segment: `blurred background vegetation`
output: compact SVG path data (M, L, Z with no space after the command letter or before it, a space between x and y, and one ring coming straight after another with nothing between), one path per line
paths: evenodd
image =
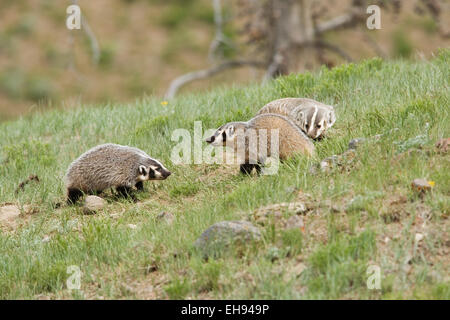
M65 24L67 7L73 1L35 0L0 0L0 121L46 108L57 107L67 108L102 102L127 102L146 95L163 95L172 80L185 73L209 67L216 62L210 57L211 43L217 35L212 0L78 0L83 16L88 23L99 44L98 62L93 62L91 41L83 30L68 31ZM449 46L449 31L442 29L449 21L448 1L439 1L440 15L439 22L426 5L434 1L402 1L402 10L391 10L388 3L382 7L382 30L352 27L339 31L331 31L324 35L323 39L343 49L354 61L378 55L388 58L400 58L415 59L428 58L437 48ZM250 49L249 33L259 29L248 30L248 15L243 10L244 6L266 3L272 0L222 0L223 35L229 42L220 43L221 60L236 59L246 54L255 55ZM262 80L266 70L245 67L226 71L206 81L193 82L183 88L184 91L203 90L222 83L237 84ZM329 67L345 62L344 58L331 50L322 54L320 59L310 59L315 53L302 51L290 73L316 69L323 63ZM331 0L326 2L324 17L332 17L353 1L347 0ZM252 17L252 25L259 24L258 17Z

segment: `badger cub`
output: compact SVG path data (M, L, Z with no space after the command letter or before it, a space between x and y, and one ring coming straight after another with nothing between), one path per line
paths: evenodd
M336 120L335 114L333 106L327 105L311 99L305 98L282 98L270 102L260 109L257 114L274 113L283 115L289 118L312 139L319 139L323 137L328 129L332 127Z
M272 114L269 113L256 116L247 122L231 122L221 126L213 135L206 139L206 142L214 146L227 146L232 148L235 154L245 155L237 159L242 173L249 174L255 167L259 174L262 165L265 163L268 157L276 156L277 150L272 150L272 129L278 129L278 156L280 160L284 160L295 154L300 153L310 156L314 154L314 146L310 139L288 118L278 114ZM256 138L252 140L252 134ZM238 142L243 140L243 144Z
M71 164L68 169L65 178L65 182L67 190L67 203L75 203L84 193L88 194L99 193L108 188L115 187L118 192L125 196L131 195L132 188L135 187L139 190L143 190L143 181L152 180L164 180L172 173L166 169L161 162L152 158L143 151L137 148L112 144L104 144L95 147L84 153Z

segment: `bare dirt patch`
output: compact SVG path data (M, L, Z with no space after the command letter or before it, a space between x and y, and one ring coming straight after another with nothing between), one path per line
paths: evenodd
M36 209L29 205L25 205L21 207L14 204L8 203L0 206L0 229L7 231L16 230L25 220L23 219L26 215L30 215L36 212Z

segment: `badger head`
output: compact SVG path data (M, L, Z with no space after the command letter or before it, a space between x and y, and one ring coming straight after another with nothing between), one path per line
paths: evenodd
M138 181L157 180L163 180L170 176L171 172L164 167L162 163L155 159L146 159L145 164L143 164L139 165L138 170Z
M237 122L230 122L218 128L213 135L206 139L205 141L210 144L217 147L222 146L226 146L227 144L235 141L238 130L241 131L245 130L245 123Z
M296 120L299 124L300 128L312 139L316 139L322 136L326 131L335 121L334 116L332 111L320 109L320 108L315 107L303 110L299 112Z

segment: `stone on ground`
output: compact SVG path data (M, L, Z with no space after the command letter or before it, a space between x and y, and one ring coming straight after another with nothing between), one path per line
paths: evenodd
M227 248L232 244L239 244L244 245L254 241L260 240L262 236L258 228L257 228L249 222L245 221L223 221L214 224L205 230L195 242L194 244L205 256L216 255Z
M86 214L94 214L101 210L105 207L106 203L106 201L98 196L91 195L86 197L84 203L83 208L83 212Z

